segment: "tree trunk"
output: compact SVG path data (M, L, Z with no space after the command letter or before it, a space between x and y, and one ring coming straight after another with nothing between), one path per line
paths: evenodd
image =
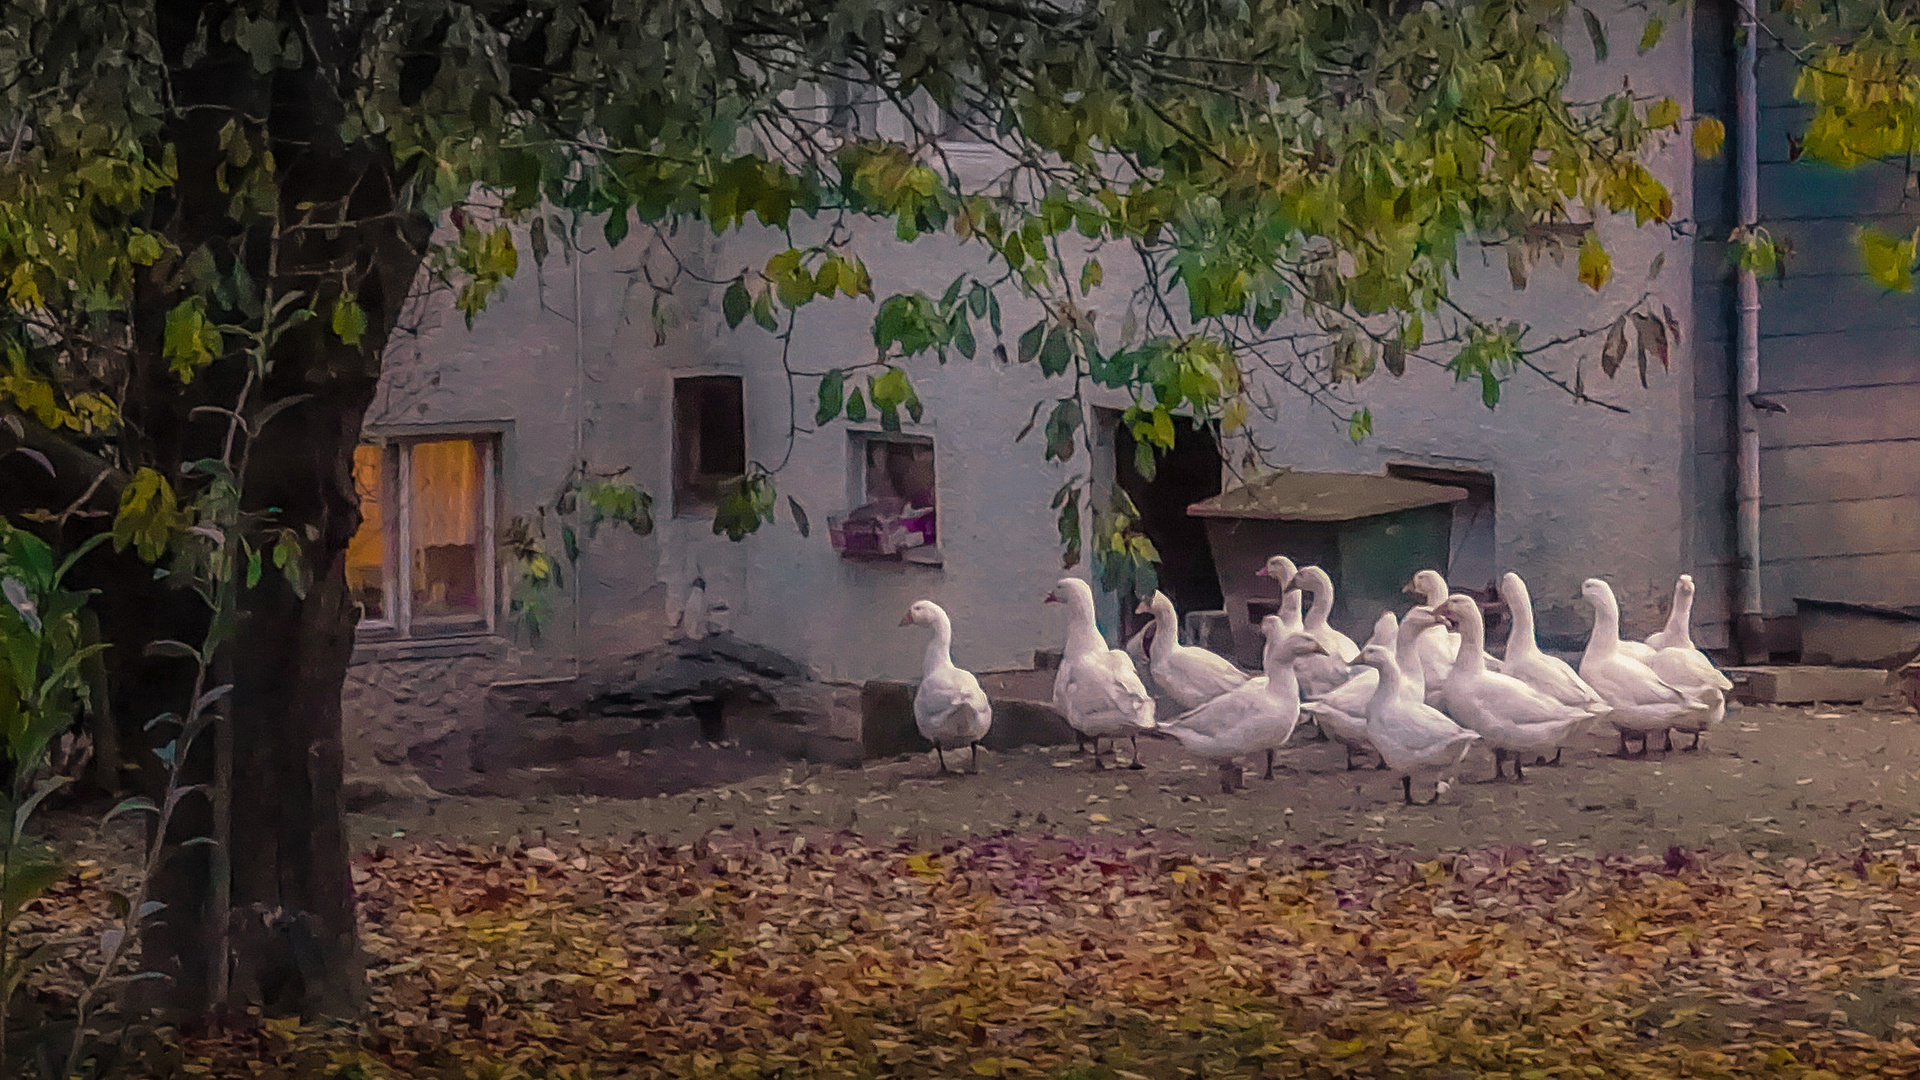
M256 1005L270 1012L350 1017L360 1006L365 986L341 797L344 758L340 699L358 614L347 589L343 555L360 521L350 462L379 377L382 352L426 251L432 224L397 202L403 182L381 146L342 146L337 134L345 113L338 43L307 38L304 68L257 75L246 56L214 35L205 58L183 61L205 8L217 27L225 4L163 4L157 33L173 74L179 177L159 223L184 252L216 239L245 260L258 302L299 291L322 315L282 334L264 376L248 385L245 360L225 358L183 389L160 354L166 315L181 298L161 280L145 281L136 300L135 336L140 352L128 402L146 457L175 479L178 463L219 456L228 420L190 411L201 404L231 407L244 396L247 414L299 397L256 433L242 482L244 507L300 534L311 581L304 599L273 569L240 595L239 623L216 670L232 673L231 914L224 934L213 924L207 846L184 848L167 864L152 894L166 905L143 939L142 968L168 977L150 986L150 1002L179 1017ZM110 558L101 614L103 633L112 641L124 751L144 759L140 786L152 797L163 778L149 749L167 736L141 727L159 711L187 712L192 665L140 656L145 643L166 636L198 644L207 616L194 594L155 580L127 554ZM339 230L236 229L216 171L226 157L218 132L233 118L265 124L282 226L322 207ZM347 345L331 332L326 315L344 288L357 299L369 323L359 344ZM210 834L210 802L197 797L180 804L170 842ZM191 780L213 777L211 729L193 747ZM326 0L301 0L308 27L326 24ZM220 974L231 973L231 997L213 1001Z

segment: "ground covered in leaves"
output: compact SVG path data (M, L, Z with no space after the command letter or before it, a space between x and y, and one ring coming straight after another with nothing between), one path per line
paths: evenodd
M1286 751L1278 777L1229 797L1177 750L1150 747L1147 770L1094 773L1067 747L984 757L981 775L940 779L918 758L850 770L784 770L747 782L650 800L453 800L390 807L353 819L373 996L369 1024L351 1032L244 1018L233 1029L158 1038L132 1075L164 1077L703 1078L1031 1077L1120 1080L1202 1077L1374 1077L1418 1080L1727 1077L1803 1080L1920 1075L1920 923L1920 817L1914 791L1920 727L1896 712L1843 709L1740 709L1701 752L1618 762L1601 739L1570 750L1563 768L1529 770L1526 784L1462 784L1437 807L1404 808L1384 774L1348 773L1324 743ZM127 860L112 836L29 920L84 966L109 914L103 886ZM47 971L36 996L55 1015L81 970L64 960Z
M1153 844L1005 838L924 847L795 839L419 847L370 853L358 864L375 999L372 1023L351 1036L274 1022L180 1042L154 1075L242 1077L1066 1077L1132 1080L1142 1077L1787 1077L1920 1076L1908 977L1920 948L1920 847L1889 848L1826 861L1695 854L1585 859L1507 848L1430 860L1359 847L1194 857ZM105 909L76 881L61 897L66 911Z

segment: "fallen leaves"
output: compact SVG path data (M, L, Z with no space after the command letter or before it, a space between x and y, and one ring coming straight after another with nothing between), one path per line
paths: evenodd
M1769 864L1677 850L1659 858L1564 859L1516 848L1421 861L1363 847L1213 859L1138 845L1004 838L925 848L872 846L844 836L666 846L639 842L505 850L463 846L376 853L358 866L374 1003L352 1044L284 1024L182 1044L183 1075L287 1077L310 1075L568 1077L1172 1077L1186 1070L1217 1076L1788 1077L1920 1075L1907 979L1920 944L1920 847Z

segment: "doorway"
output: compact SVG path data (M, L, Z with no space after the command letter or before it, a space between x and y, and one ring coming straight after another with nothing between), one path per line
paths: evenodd
M1392 463L1386 467L1389 476L1461 488L1468 492L1468 498L1454 504L1446 579L1453 590L1496 599L1498 577L1495 520L1495 478L1486 472L1411 464Z
M1159 587L1171 599L1183 623L1189 611L1221 610L1224 602L1204 521L1186 514L1189 506L1222 493L1222 461L1212 432L1187 418L1175 417L1175 445L1159 457L1153 479L1147 480L1135 466L1135 440L1115 412L1104 418L1112 425L1116 479L1140 512L1140 527L1160 552ZM1141 597L1124 595L1119 598L1123 641L1131 638L1152 617L1134 614Z

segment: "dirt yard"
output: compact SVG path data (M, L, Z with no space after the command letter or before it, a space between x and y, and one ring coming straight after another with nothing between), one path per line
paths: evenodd
M1433 852L1516 845L1569 855L1662 852L1672 845L1765 855L1796 855L1920 840L1920 724L1911 712L1842 706L1811 708L1737 707L1697 752L1656 753L1644 760L1616 760L1614 742L1597 734L1567 749L1561 768L1528 768L1525 783L1490 783L1491 755L1476 752L1459 782L1434 807L1401 806L1399 786L1384 773L1346 770L1334 743L1295 741L1270 783L1250 767L1247 790L1231 796L1220 794L1215 771L1169 742L1142 740L1147 769L1095 771L1072 747L1034 748L1008 755L981 754L979 774L939 779L931 756L874 763L862 769L789 767L761 778L676 795L634 800L458 798L383 806L352 819L352 835L365 849L440 838L480 841L633 835L684 840L719 829L742 835L849 831L870 839L930 839L1014 832L1117 837L1142 835L1205 852L1355 842ZM641 755L629 767L647 769L651 760Z

